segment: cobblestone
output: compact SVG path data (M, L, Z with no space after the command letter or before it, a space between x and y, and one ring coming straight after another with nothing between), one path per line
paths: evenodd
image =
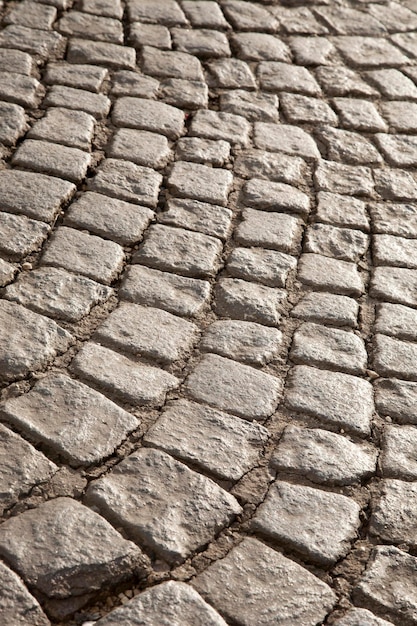
M30 75L33 67L33 60L31 56L24 52L12 49L2 48L0 51L0 66L2 71L7 72L13 72L25 75Z
M179 161L174 164L168 180L168 186L176 196L188 198L193 198L200 201L223 206L226 206L228 197L233 181L233 176L229 171L217 168L213 168L199 164Z
M368 196L373 194L374 184L371 171L369 167L346 165L331 161L321 161L315 173L315 182L319 191L325 191L349 195Z
M72 63L102 65L117 69L134 69L136 60L136 54L134 48L123 47L116 44L90 41L82 39L71 39L68 46L67 60Z
M0 74L1 83L0 90L0 97L4 100L9 101L27 108L34 108L38 103L41 95L40 84L35 78L21 74L1 71Z
M379 538L392 544L400 544L405 542L412 547L416 546L417 539L415 530L413 510L417 496L416 486L411 482L406 482L394 479L387 479L382 482L380 497L374 499L372 507L372 513L370 523L370 531L373 535L377 535Z
M376 386L376 405L379 412L384 415L388 415L394 417L399 422L405 424L417 424L417 412L415 406L417 387L416 383L393 379L381 379Z
M5 27L0 34L0 47L16 49L33 55L37 55L43 59L47 59L57 48L64 40L61 35L53 31L46 32L45 30L30 28L24 26L12 24Z
M320 158L320 153L314 140L302 129L295 126L287 125L274 125L269 123L260 122L255 123L254 136L255 147L265 150L280 152L305 158L309 158L313 159Z
M210 86L214 88L225 89L244 89L251 90L255 89L256 85L254 77L246 62L239 59L232 59L224 58L222 59L214 60L209 63L206 68L207 74L207 81Z
M315 292L310 292L303 296L296 306L292 310L292 315L307 321L314 321L333 326L346 326L356 328L357 324L359 309L358 303L352 298L327 293Z
M345 614L343 618L337 620L333 623L337 626L392 626L392 622L387 621L379 618L366 609L361 609L353 608Z
M160 78L180 78L192 81L198 81L203 80L203 75L201 65L198 59L190 54L175 51L175 52L160 50L146 45L142 50L142 68L144 73L153 76Z
M0 141L6 145L14 145L20 136L24 133L27 128L25 113L24 109L17 105L4 102L0 102L0 115L2 119L2 125L0 129Z
M279 181L295 185L299 182L305 172L305 163L301 158L289 156L285 154L267 152L259 150L248 150L242 155L237 157L235 161L235 173L245 178L265 178L275 181Z
M277 92L286 91L314 96L320 94L321 90L318 84L311 73L306 68L281 62L267 61L259 63L258 70L258 75L261 87L267 91Z
M375 370L383 376L392 376L405 379L417 380L417 370L415 366L415 362L417 346L411 342L400 341L400 340L380 334L376 334L374 341L374 364Z
M108 73L107 69L91 65L76 65L50 62L47 66L44 80L49 85L63 85L69 87L77 88L83 90L87 90L98 93Z
M234 277L250 280L274 287L285 287L286 282L290 271L295 269L297 260L293 257L273 250L267 250L255 248L235 248L229 257L227 263L227 269L230 275Z
M162 451L147 449L143 449L126 458L107 476L90 485L87 494L87 502L96 507L110 520L118 526L122 526L133 539L144 543L167 561L182 561L195 549L203 546L232 519L241 512L241 508L235 498L222 489L210 479L191 470Z
M221 110L246 117L250 121L276 122L278 118L278 100L276 95L272 94L259 94L238 89L228 92L222 93L220 97L220 104Z
M216 303L215 307L218 315L235 319L256 322L270 326L276 326L280 321L282 311L285 300L285 292L281 289L277 289L259 284L235 278L225 278L220 280L216 288L215 297Z
M354 295L359 295L363 292L364 288L363 282L355 264L310 253L311 254L303 254L300 261L298 278L302 282L317 289L321 289L339 294Z
M306 252L319 254L325 256L342 260L356 262L365 254L368 244L368 239L366 235L360 231L346 228L339 228L331 225L313 224L307 231L307 237L305 247Z
M0 212L0 251L11 258L20 260L27 255L32 252L39 249L46 238L50 229L48 225L38 221L30 219L24 216L10 214L4 212Z
M232 211L226 208L194 200L186 199L175 199L168 200L167 207L167 211L159 215L159 222L184 228L222 239L226 239L231 229Z
M16 24L32 28L49 30L56 18L57 14L56 8L49 6L27 1L23 1L9 12L5 15L4 23L9 24Z
M227 141L221 140L202 139L197 137L179 139L177 146L176 153L178 160L189 161L217 166L222 166L227 162L230 156L230 145Z
M134 47L140 50L144 46L151 46L156 48L167 49L171 49L171 35L169 30L165 26L157 24L143 24L139 22L131 24L129 39Z
M416 451L417 449L417 429L413 426L405 426L387 425L384 430L382 450L380 461L382 475L387 478L396 478L404 480L415 480L417 473ZM384 512L381 507L380 511L383 516Z
M138 130L126 129L118 129L114 135L110 145L107 151L110 157L128 160L136 164L154 168L159 168L165 166L168 160L170 153L169 143L165 136Z
M317 194L318 200L317 212L316 214L318 221L337 226L361 229L367 231L369 230L369 219L366 208L366 204L363 201L356 198L348 197L337 194L326 192L320 192ZM381 205L381 210L385 210L385 205Z
M111 102L105 95L101 94L92 93L88 91L60 85L52 85L49 89L46 97L44 101L44 105L55 107L64 107L72 109L84 111L99 119L104 118L108 113L110 108Z
M77 148L88 151L91 145L94 129L94 118L86 112L57 107L49 109L44 118L35 123L28 133L28 137L32 139L38 139L61 144L71 147Z
M0 562L0 577L2 588L2 598L0 602L0 613L3 619L7 620L7 623L14 624L20 624L23 626L49 626L50 623L37 601L27 590L18 576L4 564Z
M283 183L271 182L260 179L252 179L243 186L242 202L256 209L273 210L286 210L304 215L308 213L310 208L310 204L308 196L295 188Z
M390 267L377 267L374 271L371 284L371 293L373 297L391 302L412 306L417 306L416 290L417 284L417 272L411 269Z
M74 182L78 182L84 178L91 161L90 155L79 149L42 141L26 139L19 147L13 157L13 164L31 170L43 173L51 174Z
M285 214L260 211L249 208L243 210L243 220L238 226L235 232L235 236L238 243L248 246L256 246L289 252L293 251L296 247L299 241L301 232L301 223L299 219Z

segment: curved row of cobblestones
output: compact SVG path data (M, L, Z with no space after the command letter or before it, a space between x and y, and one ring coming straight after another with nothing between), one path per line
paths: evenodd
M417 178L417 2L218 0L25 0L3 3L0 39L0 376L1 385L0 426L0 622L23 625L112 624L183 625L412 626L417 625L417 538L415 526L417 462Z

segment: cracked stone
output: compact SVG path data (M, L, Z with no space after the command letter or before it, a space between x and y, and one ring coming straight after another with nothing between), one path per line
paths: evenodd
M234 417L209 407L180 399L168 406L157 421L146 434L144 440L145 444L162 450L181 460L194 464L206 471L222 479L237 481L258 462L264 446L268 439L268 431L263 426Z
M141 622L145 626L169 626L174 623L183 624L192 623L196 626L228 626L215 610L202 600L201 596L191 587L182 582L168 581L151 588L141 593L123 606L112 611L97 622L97 626L116 626L122 623L136 624Z
M136 61L136 52L134 48L119 45L111 43L85 40L81 39L70 39L68 46L67 59L70 63L100 65L114 69L135 69Z
M214 354L206 354L188 377L186 384L186 389L193 399L199 402L206 403L218 409L229 412L249 420L259 420L270 416L275 410L278 403L282 385L280 380L269 374L264 373L249 366L241 364Z
M106 159L99 167L96 174L93 178L88 179L87 184L89 190L100 193L129 202L146 205L155 208L157 204L160 184L162 183L162 176L157 172L151 169L136 165L132 163L115 159Z
M204 78L200 62L196 57L186 53L177 51L168 51L162 50L148 46L144 46L142 50L142 69L145 74L159 78L178 78L193 81L203 81Z
M201 110L194 114L191 124L190 131L190 135L209 139L224 140L234 144L247 145L249 138L249 133L251 128L249 123L244 117L230 113L220 112L208 110Z
M49 89L43 104L50 107L60 107L84 111L92 115L98 119L102 119L106 117L110 108L111 102L106 95L94 93L81 89L75 89L71 87L60 85L52 85Z
M239 279L233 278L222 278L216 286L215 295L215 308L218 315L235 319L239 319L245 321L250 321L271 326L276 326L280 323L281 314L286 297L286 292L282 289L278 289Z
M233 175L229 170L214 168L199 164L177 161L173 166L168 181L168 185L177 196L182 197L194 198L201 201L219 205L226 206L228 197L233 181Z
M44 315L61 319L72 322L77 322L90 313L92 307L103 302L112 294L112 290L85 277L76 275L53 267L41 267L30 272L22 272L15 283L6 287L5 298L18 303Z
M244 178L262 178L297 185L305 174L305 163L300 157L294 157L281 153L274 153L254 149L246 151L235 158L234 166L234 170L236 174Z
M215 30L201 29L186 30L182 28L174 28L171 32L174 44L176 50L194 55L203 59L209 58L226 57L231 56L231 52L227 36L223 33Z
M88 32L88 39L118 44L123 44L123 29L122 24L118 19L114 19L107 17L99 16L73 10L62 17L57 24L57 28L63 35L74 37L82 37Z
M72 595L76 596L98 590L105 586L126 580L134 572L141 577L145 574L146 558L138 547L123 538L108 522L85 506L67 497L61 497L40 505L8 520L2 526L0 532L0 551L23 578L27 584L51 598L63 599Z
M365 100L350 98L334 98L333 103L340 117L341 125L345 128L362 132L378 132L387 130L386 124L373 103Z
M355 299L344 296L318 292L312 292L305 294L292 310L291 314L296 317L309 321L314 321L333 326L348 326L352 328L356 328L359 311L359 306Z
M49 63L46 69L46 73L44 79L45 83L49 85L62 85L98 93L108 73L107 69L91 65L75 65L68 63Z
M113 110L112 117L113 123L117 126L133 128L159 133L172 139L176 139L183 133L184 117L183 111L161 102L155 102L150 100L128 97L122 97L116 101Z
M276 481L271 486L265 499L257 510L251 524L252 529L306 556L308 560L328 566L347 554L351 547L351 543L356 537L360 522L359 517L360 507L356 502L345 496L305 486L291 484L281 481Z
M0 424L0 473L2 484L2 491L0 495L0 510L3 514L3 510L15 503L20 497L29 493L34 486L46 482L57 472L59 468L31 445L19 436ZM1 602L0 600L0 613L3 617Z
M417 383L404 381L393 379L381 379L376 381L376 385L375 389L377 410L383 415L387 415L392 417L402 424L417 424Z
M72 336L53 321L26 309L22 305L0 300L0 347L0 378L4 381L9 381L26 376L30 372L41 368L53 360L56 355L65 351L72 340Z
M318 134L321 140L326 144L327 150L327 157L331 160L349 164L358 165L381 164L383 159L371 142L357 133L332 128L319 129Z
M382 303L377 305L377 313L376 318L375 331L381 333L403 339L413 341L417 341L417 310L401 305L386 303Z
M290 271L295 269L297 263L296 258L280 252L255 248L235 248L231 253L227 262L227 270L231 276L257 282L273 287L285 287L286 282Z
M37 121L30 130L27 136L32 139L37 139L44 140L88 151L91 145L94 129L94 118L90 115L82 111L60 108L52 108L47 110L45 117Z
M10 625L14 624L22 626L50 626L50 622L44 613L36 599L30 594L18 576L4 564L0 562L0 582L2 590L2 597L0 601L0 614L3 621Z
M373 272L370 293L372 297L413 307L417 306L417 271L412 269L391 267L376 267Z
M77 272L105 284L109 284L117 277L123 266L124 254L122 247L118 244L68 227L60 226L53 234L42 256L42 264L65 269L72 272Z
M157 269L171 271L193 277L203 277L215 275L219 265L222 248L221 241L213 237L183 229L158 224L150 227L143 242L138 251L134 256L133 261L148 265ZM164 254L160 255L163 248Z
M231 229L231 222L233 214L231 210L223 207L188 199L169 199L167 206L167 211L159 214L159 222L184 228L222 239L226 239Z
M282 124L275 124L260 122L256 122L254 128L254 142L256 147L265 150L273 152L282 152L286 154L293 155L309 159L320 159L320 153L315 142L310 135L300 128L294 126Z
M267 91L278 92L285 91L304 94L312 96L319 95L321 91L320 87L311 73L306 68L288 63L284 63L275 61L261 61L258 66L257 73L261 88Z
M125 159L139 165L155 168L165 167L170 154L170 149L168 141L165 136L145 131L128 129L123 128L116 131L107 150L108 155L113 158Z
M393 546L377 546L373 551L364 574L353 592L355 603L365 607L392 619L395 621L400 620L404 626L414 626L417 607L417 601L415 593L417 582L417 559Z
M306 242L304 249L309 253L314 253L342 260L356 262L365 254L368 246L368 237L362 231L345 228L340 228L325 224L313 224L308 227Z
M415 481L417 477L417 428L413 426L402 426L386 425L384 429L381 454L380 459L381 472L384 477Z
M310 253L302 255L300 261L298 279L302 282L317 289L321 289L339 294L352 295L361 295L365 289L363 283L360 273L358 272L356 264Z
M191 470L162 451L143 448L141 450L127 457L107 475L90 485L86 497L88 503L94 506L115 525L120 526L136 541L142 542L166 560L172 562L182 561L197 549L205 545L241 511L241 507L232 495L222 489L210 479Z
M33 170L38 172L55 175L74 182L80 182L86 175L91 162L91 155L79 149L38 140L26 139L18 148L13 157L12 161L14 165Z
M220 109L229 113L241 115L250 121L276 122L278 119L278 97L274 94L259 94L237 89L232 91L220 94Z
M121 400L134 405L164 405L166 393L179 385L180 381L174 376L158 368L140 365L122 355L96 344L89 342L84 344L71 364L71 369L76 375L90 383L113 394Z
M338 162L321 160L314 174L314 179L319 191L326 191L348 195L368 196L373 194L374 184L372 174L372 170L368 167L353 165L346 165Z
M355 374L364 374L367 363L367 354L363 340L352 332L326 327L315 323L305 322L295 331L291 352L291 358L296 362L328 367Z
M301 123L334 125L338 123L337 116L327 103L319 99L296 94L282 93L280 96L280 101L281 107L286 117L290 123L298 124Z
M0 129L0 142L8 146L14 145L20 136L24 134L27 129L27 126L25 112L23 108L15 104L4 102L0 102L0 117L2 121Z
M332 372L305 366L296 366L290 373L286 391L285 402L290 409L306 413L322 420L327 424L337 428L343 428L363 436L369 434L372 415L374 410L372 385L368 382L357 377L337 372Z
M346 437L317 428L313 429L300 428L295 426L287 426L271 459L271 466L280 472L289 472L306 477L313 482L326 485L351 485L371 477L376 472L377 451L368 446L355 444Z
M335 226L339 226L349 228L356 228L369 231L369 219L367 213L367 208L365 202L353 197L348 197L341 195L322 191L317 194L318 201L317 212L316 214L318 221L326 223Z
M165 363L172 363L184 357L191 349L198 335L198 328L192 323L159 309L127 303L123 303L111 313L104 323L97 329L95 338L113 348L122 350L135 356L139 355Z
M404 379L417 380L417 345L411 342L401 341L395 338L380 334L376 334L374 341L374 369L382 376L392 376Z
M200 344L201 351L216 353L234 360L252 364L264 365L277 358L281 346L282 334L279 330L251 322L247 322L232 320L221 320L213 322L207 329Z
M235 238L238 243L248 246L256 246L289 252L293 251L299 243L301 236L301 221L295 217L280 213L259 211L249 208L245 208L242 213L243 219L241 223L237 226L235 233Z
M181 316L191 316L198 315L210 298L210 284L206 281L180 276L138 265L133 265L128 268L123 280L119 293L121 298L144 306L156 307Z
M33 440L46 446L56 454L61 456L75 467L98 462L113 454L129 433L137 428L139 424L138 419L125 411L101 394L87 386L62 374L51 373L38 381L29 393L22 396L6 400L1 407L1 412L5 420L29 435Z
M304 215L308 214L310 207L310 201L308 196L304 193L295 188L283 183L273 182L255 178L245 183L242 192L242 202L256 209L261 209L274 211L279 210L286 210Z
M330 611L336 602L336 595L327 585L298 564L253 538L245 538L240 544L232 549L223 559L219 559L193 580L193 586L217 609L228 619L232 619L241 626L267 626L274 620L278 620L282 626L292 626L295 622L300 626L308 626L321 622Z
M144 231L148 226L154 215L153 211L148 208L92 192L85 192L71 204L65 215L65 224L71 226L89 230L93 233L110 239L122 245L131 245L141 240Z
M178 160L195 162L205 164L210 164L216 166L222 166L229 160L230 154L230 145L227 141L219 140L204 139L197 137L186 137L179 140L176 147L176 156Z

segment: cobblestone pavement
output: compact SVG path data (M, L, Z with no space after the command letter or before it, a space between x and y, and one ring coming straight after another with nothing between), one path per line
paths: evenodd
M0 42L0 385L0 623L5 625L286 626L417 626L417 1L311 0L177 0L25 0L2 3Z

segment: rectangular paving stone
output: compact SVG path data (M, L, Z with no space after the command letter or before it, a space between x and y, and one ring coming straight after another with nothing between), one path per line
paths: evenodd
M347 7L318 7L315 12L321 18L340 35L372 35L376 36L386 34L386 29L383 24L369 14L358 10ZM360 42L363 37L357 37L356 40Z
M186 391L196 401L210 405L222 411L226 411L249 420L261 420L270 416L276 410L282 386L280 379L274 377L253 368L213 354L206 354L188 377L185 384Z
M371 168L361 166L347 165L332 161L321 160L314 174L314 180L319 191L326 191L348 195L368 196L372 195L374 189L374 185Z
M245 3L240 0L227 0L222 4L222 8L228 20L236 31L246 31L275 32L278 28L278 22L265 7L260 7L253 3Z
M230 145L227 141L221 140L204 139L197 137L186 137L180 139L176 146L176 156L178 160L195 162L205 164L210 164L216 166L222 166L229 160L230 154Z
M79 182L86 176L88 168L91 162L91 155L77 148L68 147L44 141L26 139L19 147L15 153L12 160L13 164L31 170L43 173L55 175L74 182Z
M377 304L376 311L376 316L375 331L381 333L399 338L413 341L417 341L417 310L412 308L397 304L385 303Z
M374 170L375 188L378 193L385 199L402 201L415 200L417 197L417 184L415 179L409 171L390 168L386 168L378 170Z
M299 266L298 280L303 283L318 289L346 295L360 295L364 290L364 285L356 264L340 260L330 258L315 254L309 253L301 255Z
M201 81L194 81L177 78L166 78L161 80L158 97L167 104L178 108L194 110L195 109L204 108L208 106L208 88L205 82Z
M295 188L283 183L267 181L255 178L245 183L242 190L242 203L252 208L275 211L286 210L299 214L305 215L309 212L310 206L310 201L306 194Z
M288 92L301 93L313 96L321 93L320 87L311 73L304 67L283 62L273 61L263 61L258 64L257 74L261 87L264 91L280 92L284 91Z
M181 623L194 622L195 626L226 626L226 623L214 609L204 602L199 594L184 582L168 581L145 590L130 601L112 611L97 622L98 626L114 626L119 623L125 621L133 623L145 615L148 626L155 626L167 619L172 623Z
M3 287L7 285L8 283L12 282L15 275L18 270L17 266L14 265L7 262L0 258L0 286Z
M140 50L144 46L151 46L156 48L167 49L171 49L171 34L166 26L159 24L144 24L139 22L135 22L130 25L129 34L129 41L135 48Z
M371 86L361 78L359 74L352 70L341 65L320 66L316 70L316 76L322 88L327 95L332 96L376 96L378 92L375 88Z
M126 96L118 99L114 106L112 114L112 121L116 126L134 128L163 134L172 139L176 139L183 133L184 119L184 113L178 109L161 102L154 102L146 99L134 98Z
M27 255L40 249L50 230L48 225L39 221L30 219L25 216L15 215L0 211L0 251L9 257L16 260L20 260Z
M250 122L258 121L269 122L274 122L278 121L278 99L275 94L265 93L259 94L239 89L220 94L220 110L223 111L243 116Z
M255 323L236 320L218 320L209 325L204 334L199 346L201 351L215 353L228 358L250 364L264 365L277 358L281 346L282 336L281 331Z
M97 513L68 497L59 497L10 519L1 529L0 540L0 551L2 556L8 555L11 565L22 577L29 587L49 598L62 599L79 596L81 590L87 594L112 584L116 584L128 579L134 570L141 579L146 575L148 560L138 547L126 540L107 522ZM84 605L89 595L79 603Z
M356 198L348 197L338 194L321 191L317 195L318 199L318 203L316 216L318 221L337 226L349 228L356 228L369 231L369 219L366 208L365 202Z
M386 102L382 103L381 108L383 114L391 130L399 133L416 132L417 130L417 126L415 122L415 117L417 113L417 102L397 101L392 102ZM390 149L390 141L384 141L386 148ZM417 87L412 83L413 87L417 90ZM387 157L388 162L391 157ZM381 145L383 140L380 140Z
M71 63L84 64L101 65L115 69L134 69L136 62L136 50L132 48L111 43L90 41L82 39L71 39L68 45L67 60Z
M285 154L268 152L254 149L250 149L235 157L234 168L234 173L244 178L264 178L269 180L288 183L296 186L305 174L306 164L300 157L293 157Z
M65 215L65 225L86 229L93 233L112 240L122 245L131 245L141 240L144 231L154 217L154 213L148 208L92 192L85 192L71 204Z
M231 52L227 36L223 33L215 30L207 29L194 29L186 31L184 28L172 28L171 33L175 49L196 56L201 59L212 58L218 58L231 56Z
M378 546L373 549L370 560L362 577L353 592L355 604L372 610L376 613L382 615L407 626L415 626L415 613L417 609L417 602L414 589L417 583L416 569L417 565L417 558L393 546Z
M170 271L192 277L205 277L215 275L220 263L220 257L222 250L222 242L216 238L206 235L179 228L157 224L151 226L146 234L143 242L132 260L157 269Z
M153 78L139 74L133 71L125 70L120 70L113 73L112 80L111 95L116 96L133 96L141 98L155 98L160 82Z
M382 376L392 376L403 379L417 381L417 344L400 340L380 334L376 334L374 340L374 369Z
M407 267L417 269L417 264L416 256L417 250L417 242L416 240L385 234L376 234L373 238L373 257L375 265Z
M244 117L223 111L219 112L210 110L199 110L193 116L190 128L190 136L201 137L211 139L228 141L232 144L246 145L249 140L249 135L251 128L250 124Z
M407 305L413 307L417 307L417 271L412 269L391 267L376 267L372 273L370 293L372 297L390 302Z
M217 284L215 290L215 308L216 312L219 316L248 321L255 322L269 326L277 326L280 321L281 315L286 298L286 294L284 290L271 287L235 278L222 278Z
M22 626L49 626L50 622L44 613L36 599L30 594L17 574L7 567L4 563L0 563L0 577L2 588L2 614L9 623L16 623Z
M161 23L168 26L179 25L186 25L187 21L178 3L173 0L161 0L157 5L151 0L129 0L128 5L128 10L129 16L132 21L139 21L145 23Z
M347 37L334 38L334 44L346 59L355 66L360 67L381 67L386 66L393 67L397 67L408 63L408 58L403 54L386 39L382 38L351 36Z
M376 136L376 141L379 148L389 163L397 167L406 167L415 166L417 163L417 138L409 135L395 135L378 133Z
M386 379L381 379L376 380L375 387L375 399L378 412L383 415L387 415L393 418L401 424L417 424L417 383L399 380L394 378Z
M190 352L198 336L198 329L196 325L162 310L150 307L127 303L123 303L98 327L94 338L110 347L121 350L136 356L140 356L158 361L162 363L174 363Z
M90 92L82 89L75 89L71 87L60 85L52 85L49 89L43 104L52 107L62 107L84 111L99 119L105 118L109 111L111 103L107 96Z
M236 241L240 244L248 246L255 246L288 252L297 251L301 236L301 221L295 217L280 213L269 213L248 208L245 208L242 214L243 220L237 227L234 234Z
M16 379L22 378L52 362L56 355L64 352L73 341L73 337L53 321L43 316L33 312L18 304L4 300L0 300L0 379L5 382L10 382Z
M227 264L227 271L233 277L261 283L273 287L285 287L289 273L296 268L297 262L296 258L286 254L273 250L266 250L259 248L235 248L228 257Z
M360 524L359 515L361 509L355 501L345 496L305 486L292 484L282 481L276 481L270 487L266 498L257 510L251 524L253 530L301 554L308 560L328 566L336 562L350 550L352 541L357 535L357 530Z
M6 146L12 146L16 143L20 136L26 132L28 128L25 112L23 108L15 104L4 102L0 102L0 117L2 120L2 124L0 128L0 143Z
M32 28L47 30L51 29L57 15L57 11L55 7L28 1L24 1L14 7L11 11L7 13L4 19L4 24L16 24L27 27Z
M80 7L83 12L110 17L117 19L122 19L123 15L123 8L120 0L82 0Z
M227 29L229 25L224 16L218 4L210 0L184 0L182 3L182 8L186 16L194 28L200 28Z
M108 285L117 277L123 266L124 254L122 247L115 243L90 234L66 227L61 225L53 234L42 256L41 264L62 268L72 272L76 272Z
M320 623L336 603L336 596L330 587L298 564L254 538L248 537L236 546L223 558L213 563L192 581L194 588L229 620L235 620L240 626L269 626L273 620L278 620L284 626L289 626L295 623L305 626Z
M254 143L256 148L273 152L280 152L308 159L320 159L320 153L314 140L309 134L299 127L285 124L275 124L260 122L256 122L254 126Z
M16 282L6 288L5 297L26 307L47 316L73 322L77 322L90 313L92 307L105 301L112 294L112 290L83 276L79 276L54 267L41 267L37 269L21 273Z
M54 31L46 31L41 29L29 28L19 25L12 24L5 27L0 34L0 46L4 48L10 48L20 50L31 55L38 55L41 59L45 60L64 43L63 37L58 33Z
M43 221L52 221L60 210L62 205L70 199L77 189L74 184L54 177L17 170L1 170L0 175L0 207L4 210L14 213L21 214Z
M256 84L254 76L247 62L234 58L222 58L212 60L205 65L206 73L207 83L210 88L216 90L229 89L233 90L240 89L252 90L256 89Z
M291 58L291 53L288 47L279 39L270 34L258 33L238 33L233 35L232 42L235 48L238 58L251 61L263 61L265 60L290 62Z
M31 56L24 52L18 50L3 48L0 51L0 70L3 72L13 72L29 76L31 73L33 65L33 60Z
M203 81L204 77L200 62L197 57L183 52L175 51L167 51L149 46L144 46L141 55L141 67L144 74L159 78L176 78L194 81Z
M2 513L7 508L18 501L19 497L28 494L34 486L47 482L58 470L57 466L18 435L4 426L0 424L0 475L2 483L2 492L0 496L0 509ZM2 616L4 599L3 595L2 602Z
M56 107L48 109L45 116L34 124L27 135L30 139L37 139L44 140L84 150L89 151L93 136L95 119L90 115L82 111L73 110L65 108Z
M170 156L170 149L168 141L165 136L145 131L129 129L118 129L114 134L109 145L106 149L107 155L113 158L125 159L139 165L155 168L160 168L165 166Z
M158 368L141 365L113 351L92 342L86 342L71 363L70 370L82 379L103 390L108 392L123 401L135 405L155 405L160 406L164 404L167 392L179 386L180 382L176 377Z
M158 215L159 222L164 224L173 225L222 239L226 239L230 231L233 213L230 209L190 199L181 199L173 198L168 200L167 205L167 210Z
M367 354L363 340L354 333L332 328L309 322L305 322L295 331L291 351L291 357L294 362L315 365L357 374L365 373L367 362Z
M385 425L382 443L382 450L380 460L381 472L384 477L415 481L417 476L417 430L415 426L407 426Z
M92 65L88 65L51 62L47 64L44 80L47 85L63 85L83 90L87 90L98 93L102 86L104 80L108 74L107 69Z
M90 485L86 499L89 504L97 507L100 512L115 525L123 528L131 538L142 543L168 562L181 562L197 549L208 543L241 512L241 508L235 498L208 478L191 470L162 451L142 448L141 450L129 456L103 478Z
M370 520L370 534L382 541L386 541L392 544L401 544L406 542L413 548L417 543L416 530L414 520L414 516L412 512L417 499L417 489L415 484L411 482L394 479L384 479L380 484L379 494L372 497L372 512Z
M142 204L155 209L158 201L159 188L162 181L162 176L153 170L130 162L113 159L106 159L99 167L95 176L87 180L87 188L92 191L137 204Z
M132 431L139 425L138 419L125 411L101 394L87 386L62 374L51 373L36 383L30 392L18 397L7 399L0 408L4 419L39 443L43 443L57 455L61 456L75 467L99 462L112 454L127 436Z
M181 316L194 316L199 314L208 302L210 295L210 284L206 281L177 275L138 265L129 266L123 277L122 284L119 290L120 298L139 304L159 308Z
M307 229L304 250L309 253L313 253L338 259L347 261L358 262L365 254L368 247L368 236L359 230L344 228L340 228L331 225L315 223L310 225Z
M267 430L262 425L245 421L209 407L180 399L163 410L162 415L146 434L144 440L145 444L162 450L181 460L197 465L201 469L222 479L237 481L257 463L269 435Z
M310 292L303 296L291 311L291 315L308 321L318 322L332 326L347 326L353 328L357 326L359 307L358 303L352 298L345 296L328 293L318 292Z
M336 114L327 103L319 99L298 94L282 93L280 96L280 106L289 122L295 124L305 123L316 124L326 124L330 126L334 126L339 122Z
M311 415L336 428L343 428L349 431L363 436L369 433L374 406L373 399L373 389L370 383L360 378L346 374L318 369L302 365L296 367L290 372L286 387L285 402L290 409Z
M88 39L119 44L123 44L123 29L122 24L119 20L101 16L87 14L73 9L70 13L64 14L58 22L56 27L59 32L67 36L76 37L82 37L87 35Z
M376 472L377 450L369 446L355 444L346 437L318 428L310 429L293 426L287 426L271 459L271 464L273 468L281 472L288 472L303 476L315 483L327 485L348 485L357 483L372 476Z
M37 107L43 92L41 85L34 77L12 72L6 72L0 71L0 99L20 105L26 108L33 108Z
M168 187L172 190L173 194L182 197L194 198L203 202L225 206L233 183L233 174L228 170L217 168L212 168L201 164L182 162L179 161L174 164L168 179Z
M354 165L378 165L383 163L383 159L373 144L367 139L363 137L357 132L327 127L318 131L318 138L323 141L327 149L327 158L331 160Z
M362 624L368 626L392 626L393 623L377 617L372 613L366 609L354 608L346 613L342 618L338 619L334 622L335 626L355 626L358 624Z
M352 98L334 98L333 103L339 115L342 127L352 130L367 132L379 132L387 130L387 126L374 104L367 100Z

